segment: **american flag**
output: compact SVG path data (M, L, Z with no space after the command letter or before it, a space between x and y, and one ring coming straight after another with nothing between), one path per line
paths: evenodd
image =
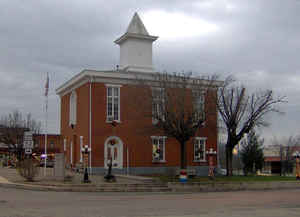
M47 77L45 87L45 96L48 96L49 84L49 76L47 71Z

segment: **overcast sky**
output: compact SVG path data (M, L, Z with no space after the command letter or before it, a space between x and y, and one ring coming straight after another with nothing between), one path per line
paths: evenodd
M300 134L300 108L300 0L242 0L238 1L222 0L156 0L113 0L107 1L99 0L0 0L0 115L4 115L16 109L24 113L31 112L34 118L44 121L44 89L46 77L46 72L50 72L49 113L49 133L59 133L60 99L54 92L57 87L85 68L100 70L114 69L119 62L119 47L112 42L125 32L134 12L138 12L149 33L160 37L154 44L153 54L154 65L157 70L178 71L192 71L196 74L219 74L224 76L232 74L251 90L256 90L269 88L274 90L276 94L281 96L286 95L289 102L281 108L287 114L272 116L269 120L272 126L260 132L267 138L295 135Z

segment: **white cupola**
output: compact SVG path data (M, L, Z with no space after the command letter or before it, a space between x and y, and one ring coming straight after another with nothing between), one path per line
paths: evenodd
M135 13L127 29L126 33L116 40L114 42L120 46L120 70L139 72L153 72L152 59L152 44L158 37L154 36L150 36L145 27L138 14Z

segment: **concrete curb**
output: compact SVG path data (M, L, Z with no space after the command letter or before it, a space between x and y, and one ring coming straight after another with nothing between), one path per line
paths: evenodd
M234 182L203 183L181 183L169 182L166 186L166 184L124 184L105 184L97 186L93 185L89 186L81 186L67 185L63 186L47 185L35 185L16 183L0 183L0 187L9 188L38 191L70 192L215 192L238 191L268 190L295 189L300 189L300 182L292 181L287 182Z
M272 182L229 182L195 183L180 183L170 182L168 183L168 187L172 189L173 192L210 192L241 191L265 190L293 189L300 189L300 182L295 181L281 182L283 181L274 182L276 181Z
M128 184L104 184L97 186L76 186L68 185L64 186L44 185L34 185L15 183L0 183L0 187L9 188L21 189L25 190L44 191L65 192L171 192L171 189L168 188L167 185L150 185L144 184L146 185Z
M121 175L117 174L114 176L129 180L132 180L146 182L156 182L156 179L149 177L138 176L130 175Z

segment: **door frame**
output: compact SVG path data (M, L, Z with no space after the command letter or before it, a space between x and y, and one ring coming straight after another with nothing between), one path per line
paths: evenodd
M109 146L113 147L118 147L118 154L119 162L118 166L114 167L114 166L111 168L117 168L122 169L123 167L123 143L121 139L119 137L115 136L110 136L105 140L104 147L104 168L108 168L107 164L108 162L107 156L108 152L108 148ZM116 140L116 144L113 146L110 145L109 142L109 141L114 140L112 139Z

